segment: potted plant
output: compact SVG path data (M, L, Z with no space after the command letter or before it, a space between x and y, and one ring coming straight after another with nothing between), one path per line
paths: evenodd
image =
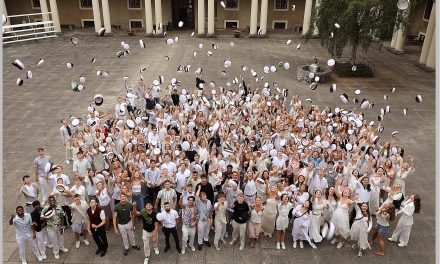
M128 35L130 36L134 36L134 32L130 27L128 30Z
M237 29L233 31L235 39L236 38L240 38L241 31Z

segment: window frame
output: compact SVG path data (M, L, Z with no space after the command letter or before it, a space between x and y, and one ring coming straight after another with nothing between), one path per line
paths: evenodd
M239 29L239 20L224 20L224 29ZM226 25L227 22L233 22L237 23L237 27L235 28L227 28Z
M228 8L226 4L225 2L225 6L224 10L231 11L239 11L240 7L240 0L236 0L237 2L237 7L235 8ZM228 1L226 0L225 0L226 2Z
M127 6L128 10L142 10L143 8L143 4L142 0L138 0L140 1L140 7L138 8L134 7L130 7L130 0L127 0Z
M129 24L128 22L129 26L129 29L133 29L131 30L138 29L144 29L144 26L143 19L129 19ZM140 28L132 28L131 26L131 22L132 22L134 21L139 22L140 20L142 27Z
M86 22L93 21L91 22L95 23L94 19L81 19L81 27L83 28L87 28L85 27L84 26L84 22Z
M41 10L41 2L40 5L39 7L36 7L34 4L34 0L31 0L31 8L35 10ZM38 2L40 2L39 0Z
M285 25L284 31L285 30L289 29L288 28L288 20L273 20L272 23L272 29L275 30L276 30L275 27L275 23L284 23Z
M285 0L287 4L285 9L278 9L276 6L276 1L278 0L274 0L274 6L273 10L276 11L289 11L289 0Z
M78 2L80 10L92 10L93 8L93 3L91 7L82 7L81 4L81 0L78 0ZM92 4L92 1L91 2Z

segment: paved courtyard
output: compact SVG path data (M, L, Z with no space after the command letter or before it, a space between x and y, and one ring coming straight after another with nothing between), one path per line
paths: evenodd
M59 139L60 120L71 115L84 117L95 93L101 93L104 97L103 110L112 110L123 83L121 76L128 75L132 81L138 79L140 66L145 66L144 78L148 83L162 75L168 83L173 76L182 82L182 88L193 88L195 83L193 73L176 73L177 66L191 64L191 72L201 66L206 80L215 80L223 86L234 77L242 74L249 83L255 83L249 72L243 72L240 66L245 65L256 70L263 77L263 65L276 65L280 62L289 62L291 67L289 71L279 68L278 72L264 75L267 82L277 81L279 85L289 88L289 96L298 93L306 106L305 99L310 97L315 105L337 107L342 105L338 95L346 92L352 102L355 89L362 89L358 99L367 98L375 105L373 109L366 111L366 119L376 121L382 106L391 105L391 113L385 116L383 140L390 139L392 130L400 131L395 141L405 149L405 154L416 157L416 173L407 180L407 191L420 194L422 198L422 211L415 218L409 245L406 249L386 241L385 258L376 257L370 250L359 260L356 253L348 247L338 250L327 241L320 243L316 251L307 246L303 249L292 249L290 230L286 238L287 250L275 250L275 239L262 238L253 250L247 244L243 251L239 251L238 246L222 245L222 252L211 248L179 256L173 248L166 254L152 255L151 263L256 263L434 263L435 249L435 135L435 74L424 72L415 66L420 54L420 46L408 46L404 55L396 55L373 44L366 56L376 68L376 76L372 78L339 78L334 75L332 82L337 83L337 93L329 93L330 83L321 85L313 92L307 85L296 80L296 70L298 66L311 63L315 55L323 65L329 57L317 39L302 44L300 51L295 46L301 41L298 34L274 35L266 39L231 38L232 34L222 35L215 39L190 38L190 32L172 32L169 37L180 36L179 42L174 45L165 45L165 39L151 39L144 37L147 49L139 49L140 36L130 37L117 34L113 37L99 38L84 32L69 32L56 39L4 46L3 116L3 164L4 168L3 181L3 262L18 263L19 259L14 229L6 223L16 207L15 190L24 174L33 175L33 164L37 147L43 146L55 162L63 162L64 152ZM87 248L82 245L79 250L75 248L72 232L68 230L64 240L70 252L61 254L59 260L55 260L51 252L44 263L141 263L144 253L131 251L128 256L123 256L121 237L108 233L110 246L108 254L104 258L96 257L94 242ZM33 79L27 80L24 73L10 64L15 58L19 58L33 73ZM80 75L86 76L85 91L74 93L70 88L70 81L79 79ZM130 44L130 55L118 59L116 55L122 40ZM227 58L233 62L227 76L222 76L223 62ZM96 76L96 70L109 71L109 77ZM76 47L69 41L73 33L80 41ZM24 79L24 85L19 87L14 84L19 77ZM65 164L65 174L72 176L71 166ZM423 96L423 102L419 104L414 99L418 93ZM409 108L409 117L403 117L402 108ZM35 64L41 57L46 60L39 68ZM136 240L142 244L139 228L136 232ZM160 231L160 249L164 249L164 240ZM35 263L36 259L28 253L28 262ZM67 69L66 62L74 63L73 69ZM212 43L219 44L217 50L211 50ZM213 57L206 56L208 49L213 51ZM287 39L292 39L292 45L286 46ZM396 87L396 93L390 94L391 87ZM343 108L354 108L354 104L350 103ZM204 44L203 50L198 48L199 42ZM196 50L198 54L194 60L192 52ZM234 48L229 45L230 41L236 42ZM389 99L384 101L383 94L389 95ZM89 63L93 57L97 61L93 64ZM165 60L163 56L169 56L170 60Z

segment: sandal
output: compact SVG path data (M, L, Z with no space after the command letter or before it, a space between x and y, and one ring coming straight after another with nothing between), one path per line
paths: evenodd
M383 258L384 254L385 253L379 252L375 252L374 255L378 256L382 256Z

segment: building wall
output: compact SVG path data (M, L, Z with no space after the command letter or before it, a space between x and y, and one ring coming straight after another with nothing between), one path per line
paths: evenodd
M425 33L427 28L428 22L428 20L424 20L424 14L426 6L427 1L425 0L421 0L417 5L410 15L410 26L408 34L414 36L418 36L420 32L421 33Z

